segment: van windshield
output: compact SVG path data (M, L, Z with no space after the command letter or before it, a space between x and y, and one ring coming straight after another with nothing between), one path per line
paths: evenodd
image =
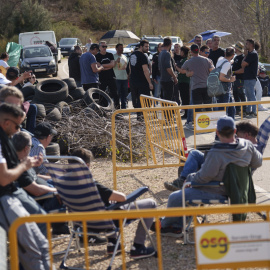
M76 38L64 38L60 40L60 45L76 45Z
M51 50L46 46L42 47L26 48L23 51L23 58L28 58L43 57L47 57L52 55Z

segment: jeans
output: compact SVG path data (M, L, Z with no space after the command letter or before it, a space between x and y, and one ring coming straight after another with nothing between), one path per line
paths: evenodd
M120 96L121 102L121 109L126 109L127 105L128 86L128 80L116 80L117 90L119 98Z
M166 100L173 101L175 96L174 94L175 88L174 82L173 81L169 81L167 82L161 81L161 88L162 98Z
M200 199L213 199L217 200L228 199L224 196L219 194L204 191L198 188L186 188L185 191L185 199L187 200ZM170 194L168 201L167 208L178 207L182 207L182 190L180 190L174 192ZM177 228L183 228L183 218L181 217L170 217L162 219L161 224L162 228L168 227L171 226Z
M227 94L223 94L217 97L216 96L217 102L218 103L232 103L232 97L230 92L225 93ZM226 114L234 119L235 115L235 107L233 106L229 107L227 107L226 110ZM217 110L224 110L224 107L218 107Z
M190 123L193 121L193 109L188 109L187 116L187 121L185 122ZM190 101L189 105L193 105L193 101L192 94L190 96Z
M244 87L244 80L238 79L233 83L233 94L235 102L246 102L246 97ZM236 111L240 112L239 111L241 110L240 106L236 106ZM243 106L243 111L246 112L246 106Z
M180 176L185 178L191 173L197 172L201 167L204 161L204 155L201 151L197 150L193 150L191 151L190 151L187 159L184 166L183 171L182 171Z
M36 125L37 108L38 107L34 104L30 104L30 105L29 109L27 113L26 130L27 130L32 133L34 133L34 132Z
M156 76L156 79L157 83L154 83L154 97L156 98L160 98L161 93L161 89L160 76Z
M247 99L247 101L256 101L255 93L255 89L256 79L252 79L254 80L244 80L244 86ZM247 113L254 112L252 113L256 113L256 105L248 105L247 108Z

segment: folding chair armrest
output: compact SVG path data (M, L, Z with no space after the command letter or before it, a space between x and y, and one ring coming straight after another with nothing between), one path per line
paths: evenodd
M141 187L139 188L128 195L126 196L126 200L123 202L121 202L113 204L106 208L106 210L113 210L117 209L122 206L135 201L136 199L149 190L149 188L147 187Z
M212 182L204 183L199 183L193 182L191 183L190 181L191 187L209 186L215 187L223 186L224 184L223 182L217 181L210 181Z
M52 198L59 193L56 192L49 192L43 195L39 196L32 197L37 201L42 200L50 198Z

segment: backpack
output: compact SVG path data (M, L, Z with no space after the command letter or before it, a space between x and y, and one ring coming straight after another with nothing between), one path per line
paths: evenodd
M225 91L222 83L219 78L220 72L224 63L228 62L226 59L219 67L214 69L210 72L208 77L207 80L207 92L209 97L216 97L226 93L226 91Z

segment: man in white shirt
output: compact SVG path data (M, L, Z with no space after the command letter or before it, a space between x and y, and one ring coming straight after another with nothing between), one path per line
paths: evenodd
M128 78L126 70L127 64L128 61L126 56L123 53L123 44L117 44L116 47L116 54L114 54L114 56L115 64L113 69L115 74L118 96L120 97L121 101L121 109L126 109L127 105L128 85Z
M220 57L217 62L216 67L221 67L220 75L219 78L222 83L223 86L226 93L221 95L217 97L217 103L227 103L232 102L232 83L236 80L235 76L232 76L232 67L231 62L234 57L235 53L235 51L233 47L227 47L225 51L225 57ZM227 115L233 118L234 120L235 112L235 108L234 106L232 107L227 107ZM224 110L224 108L219 106L218 110Z
M8 53L4 52L6 53L2 53L0 57L0 73L2 73L5 77L6 75L6 73L9 67L8 63L7 63L9 59L9 57Z

